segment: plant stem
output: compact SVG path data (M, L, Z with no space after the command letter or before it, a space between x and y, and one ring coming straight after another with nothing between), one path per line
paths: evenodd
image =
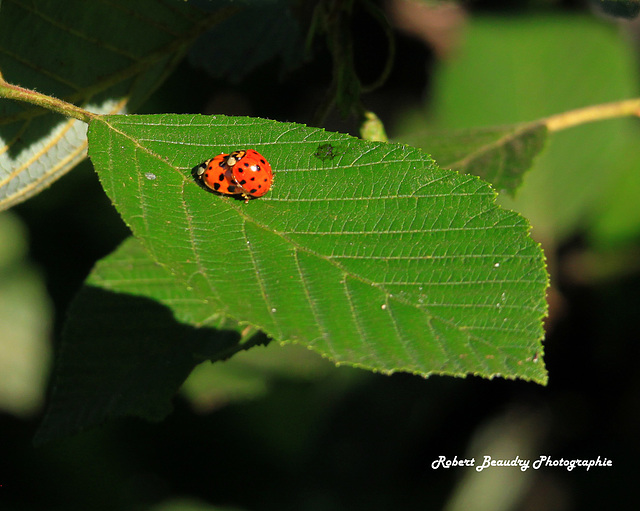
M35 105L87 123L97 115L90 112L65 101L5 82L0 73L0 97L27 102Z
M550 132L558 131L582 124L595 121L632 115L640 116L640 97L634 99L626 100L603 104L591 106L570 111L548 117L542 121Z

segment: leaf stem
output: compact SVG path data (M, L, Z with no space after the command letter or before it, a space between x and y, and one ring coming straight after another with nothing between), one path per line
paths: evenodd
M75 105L56 98L39 93L33 90L28 89L15 85L7 83L0 73L0 97L27 102L48 110L79 120L88 124L96 115Z
M640 116L640 98L631 99L591 106L570 111L548 117L542 121L550 132L558 131L582 124L595 121L632 115Z

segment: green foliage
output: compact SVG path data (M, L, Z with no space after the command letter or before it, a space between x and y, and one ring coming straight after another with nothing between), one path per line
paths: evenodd
M637 17L640 12L640 1L636 0L590 0L592 5L600 9L605 13L612 16L630 19Z
M499 191L508 193L513 196L520 187L525 174L530 168L534 159L541 151L547 136L547 130L543 123L530 123L526 124L455 131L444 131L412 132L401 137L403 141L424 148L443 167L479 176L489 182Z
M567 16L557 14L514 17L478 17L466 28L464 43L453 58L444 63L436 76L429 117L409 112L394 135L395 140L417 144L431 153L429 138L416 139L414 132L424 133L426 125L430 131L465 131L485 126L517 125L576 108L632 97L637 94L635 57L627 45L621 44L619 32L613 27L587 16ZM592 221L600 223L602 239L640 233L637 188L628 185L635 182L640 158L637 124L628 119L616 119L582 126L553 134L527 174L516 201L503 200L502 204L523 214L532 224L539 239L560 242Z
M37 443L68 435L116 417L135 415L152 420L160 420L171 410L170 399L194 367L205 359L222 360L241 350L266 340L248 329L241 330L235 322L211 311L207 304L196 299L187 287L177 285L167 270L151 260L136 239L130 238L117 251L98 263L71 307L58 357L53 393L47 414L36 438Z
M227 79L233 83L239 82L253 75L259 67L266 63L279 62L284 72L300 63L304 56L301 31L298 20L294 16L286 0L272 0L267 2L244 2L252 7L249 15L237 15L214 25L195 41L189 52L189 59L192 64L205 70L211 77ZM210 3L209 8L214 12L230 2L217 2ZM248 16L254 21L248 26L247 21Z
M151 256L215 310L244 323L254 325L278 340L305 343L334 360L388 372L402 370L425 374L433 373L519 376L543 381L540 365L530 364L540 339L546 281L540 249L527 236L528 226L523 219L494 205L494 193L478 179L440 170L422 152L400 146L368 142L299 125L245 118L164 115L160 116L108 117L93 122L90 128L91 158L111 199ZM249 203L205 193L191 181L190 168L209 157L237 146L253 147L263 153L277 170L274 187L267 197ZM334 157L321 159L316 152L329 143Z
M326 102L319 107L320 118L333 106L343 113L366 114L361 130L364 140L303 125L240 117L178 115L96 116L89 126L89 153L103 187L134 236L96 266L71 307L58 358L50 408L38 438L43 442L125 414L160 420L170 409L170 400L192 369L203 360L219 361L269 339L306 346L334 362L381 372L516 378L546 383L542 344L547 277L542 249L529 237L529 223L522 217L495 204L495 193L478 175L512 194L545 141L546 129L538 123L415 138L426 151L387 142L381 119L364 108L362 91L379 86L391 71L395 45L390 26L375 1L343 2L318 1L309 19L308 48L321 35L332 57L333 79ZM121 3L87 6L74 3L63 12L50 1L34 4L13 3L0 17L0 48L11 58L1 66L5 80L20 82L103 114L137 108L191 48L192 62L233 82L278 54L287 68L301 59L298 20L286 2L213 2L202 11L190 4L148 0L133 7ZM5 208L36 193L83 158L86 143L83 126L4 101L1 201ZM241 148L256 148L269 159L275 171L275 184L267 196L248 202L206 193L193 182L190 169L212 156ZM367 87L356 73L350 24L355 15L370 17L387 43L380 80ZM13 23L27 24L40 34L37 45L29 47L25 34L5 29ZM46 57L52 41L74 64L61 68ZM246 17L231 17L243 9L251 9L252 31L243 33ZM270 41L255 52L256 39ZM439 160L439 166L425 153L432 152ZM78 21L70 12L85 13ZM195 47L198 36L211 28Z
M495 205L493 191L477 178L439 169L424 153L410 147L365 141L296 124L220 116L154 115L146 116L108 116L92 121L89 132L90 156L108 195L141 244L131 240L97 266L70 313L58 367L56 390L40 438L45 439L89 426L106 418L132 414L158 419L168 412L168 400L198 361L222 359L247 346L241 336L259 329L277 341L301 343L333 361L387 373L406 371L426 376L433 374L499 376L546 382L541 343L547 281L541 249L529 238L526 220ZM190 169L214 154L240 147L257 148L276 169L275 185L266 197L249 202L208 194L193 182ZM88 381L85 366L88 359L93 367Z
M603 281L637 266L637 236L640 231L638 119L618 119L562 131L565 111L635 96L632 54L609 22L586 16L467 17L466 33L455 52L430 59L421 43L400 38L394 63L398 3L379 0L158 0L93 2L10 0L0 12L0 208L21 202L73 167L89 151L92 161L53 189L0 218L0 407L4 413L5 460L15 473L0 485L40 491L5 502L10 509L37 508L39 495L56 497L46 504L61 509L330 509L411 507L450 507L487 497L496 509L507 499L515 506L526 498L526 473L485 471L481 476L513 478L514 484L492 486L450 470L415 478L429 466L432 447L478 457L488 454L533 457L549 448L549 433L580 423L574 444L599 446L594 438L615 438L601 449L607 456L634 439L605 434L616 388L634 389L636 282L632 278L618 286ZM276 183L263 198L247 201L209 193L195 184L191 169L216 154L242 148L257 148L273 165ZM41 445L129 415L159 422L168 415L178 391L177 412L160 426L132 420L25 453L21 446L32 439L25 418L39 406L51 330L60 331L47 411L35 441ZM543 339L548 278L541 246L529 236L530 224L552 258L553 280L564 285L549 294L568 314L552 314L551 360L558 373L549 389L523 383L482 381L495 377L547 384ZM577 506L609 498L591 483L577 490L563 469L545 474ZM335 127L335 112L352 115L338 128L360 134L361 139L315 127L263 119L310 119L315 109ZM57 114L21 104L8 90L59 97ZM125 112L235 111L228 97L255 117L187 115L110 115ZM592 240L632 245L628 251L611 251L606 259L581 249ZM430 41L429 21L443 13L423 7L410 34ZM551 12L556 1L509 3L522 13ZM633 2L593 2L624 16ZM617 497L625 493L624 478L607 476ZM627 391L616 408L627 410L638 398ZM89 136L83 123L60 119L59 112L90 121ZM620 413L614 432L634 430ZM568 252L555 248L585 232ZM205 465L184 463L195 455L213 461ZM416 99L419 93L430 100L423 113ZM633 460L614 459L616 467L632 467ZM429 90L419 90L425 65ZM388 86L366 94L389 76ZM444 494L458 480L447 505ZM159 93L142 102L169 77Z
M8 2L3 5L0 17L0 70L6 81L25 86L81 106L96 113L112 113L135 110L175 68L196 38L213 24L222 21L237 9L228 7L206 15L186 2L165 2L158 0L101 2L65 1L63 9L56 0L34 2ZM6 209L35 195L70 170L86 156L86 125L73 119L64 119L59 114L48 113L29 105L3 100L0 107L0 209Z

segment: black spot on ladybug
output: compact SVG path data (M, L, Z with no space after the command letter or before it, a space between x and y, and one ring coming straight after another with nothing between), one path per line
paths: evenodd
M232 193L236 193L235 192L236 187L234 186L229 186L228 189L229 193L234 194Z
M247 181L246 180L242 180L238 183L241 185L247 184L246 183Z
M256 178L255 177L251 177L250 179L251 181L255 181Z
M216 191L220 188L220 184L216 182L216 183L213 184L214 191L215 189Z
M238 171L239 173L243 173L244 170L241 168L239 168Z
M252 194L258 191L257 190L257 189L253 188L255 189L252 189L248 192Z
M266 163L266 161L264 159L260 159L260 161L264 166Z
M218 180L221 182L225 181L224 180L224 173L220 173L218 177Z
M325 143L318 146L314 156L318 158L322 161L331 160L337 156L337 152L333 145L329 143Z

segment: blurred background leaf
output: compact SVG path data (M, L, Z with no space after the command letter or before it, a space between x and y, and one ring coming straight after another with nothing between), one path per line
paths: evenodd
M233 507L223 507L210 505L205 502L194 499L182 498L184 499L175 499L168 501L162 503L149 509L149 511L244 511L239 508Z
M491 127L453 131L440 131L436 130L416 131L400 136L403 142L427 149L430 154L442 168L449 168L460 172L476 175L489 182L499 191L514 196L522 183L525 173L529 171L535 158L543 149L547 136L547 130L543 123L532 122L508 126Z
M320 357L314 352L303 346L289 344L283 345L273 343L238 353L223 364L205 362L194 369L182 387L181 392L189 401L194 410L199 413L209 413L235 401L252 399L263 397L272 390L275 381L290 380L317 381L336 369L333 363Z
M636 18L640 12L640 1L636 0L590 0L590 2L595 8L608 15L615 17L630 19Z
M121 0L106 3L69 0L60 9L60 3L52 0L34 2L11 0L3 3L0 13L0 68L5 80L70 102L97 113L111 113L135 110L162 83L184 56L192 42L205 30L228 17L236 8L230 6L205 16L188 3L169 0L145 0L132 3ZM6 209L36 194L70 170L86 156L86 125L73 119L63 119L59 114L48 113L29 105L3 100L0 105L0 209Z
M196 40L189 52L189 60L194 67L203 68L211 77L228 79L232 83L237 83L248 77L261 76L260 69L265 63L277 61L282 74L288 71L301 62L304 56L303 36L298 20L294 17L288 0L279 0L259 1L245 0L239 2L247 11L213 27ZM197 6L214 12L230 3L223 1L196 1Z
M407 113L404 123L400 123L395 138L403 141L403 134L426 129L464 129L529 121L575 108L631 97L637 94L634 58L630 48L622 44L614 28L587 17L556 14L552 16L531 15L511 18L477 17L466 28L463 47L443 65L436 77L430 112L421 116L415 111ZM621 204L620 187L640 166L640 146L637 142L639 125L631 119L618 119L579 127L553 134L546 149L534 163L515 201L503 199L502 203L520 212L532 222L534 236L547 242L559 242L573 233L590 225L605 211L617 219L600 219L599 237L611 237L640 228L640 214L619 214L638 207L638 200ZM429 153L429 143L426 139L421 146Z
M20 219L10 213L1 213L0 218L0 410L20 416L29 416L39 412L43 404L51 349L49 342L51 323L51 308L42 279L34 267L26 261L27 245L25 227Z

